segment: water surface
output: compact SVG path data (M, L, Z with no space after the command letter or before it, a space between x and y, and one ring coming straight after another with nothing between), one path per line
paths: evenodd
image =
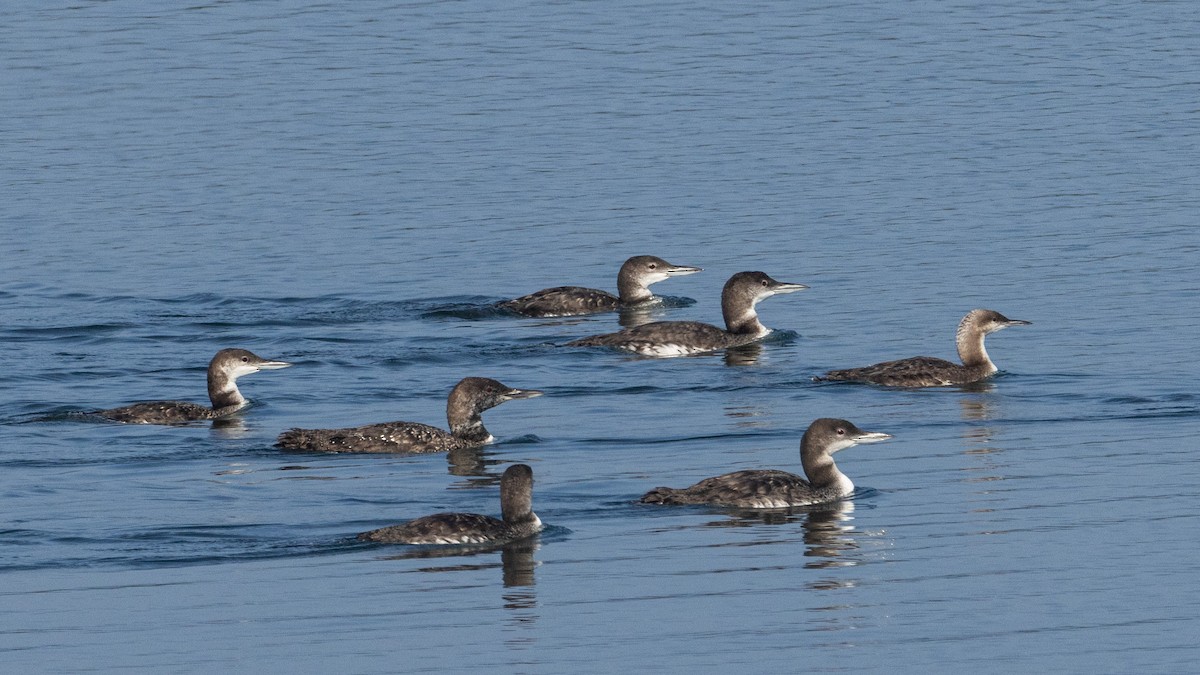
M7 148L0 166L0 331L1 663L15 671L594 672L647 668L725 673L751 660L767 671L939 671L1185 672L1197 661L1197 462L1196 332L1200 23L1191 4L876 4L318 3L286 0L154 8L121 1L0 8L0 108ZM567 340L619 327L617 315L530 321L490 311L491 302L561 283L612 289L621 260L645 252L706 270L655 288L680 299L650 317L719 322L719 288L732 273L753 268L812 289L763 301L760 315L780 333L749 353L660 360L560 347ZM809 421L840 416L896 439L837 456L860 491L837 508L781 514L637 505L643 491L744 468L799 469L798 442ZM271 447L280 430L402 419L443 424L446 392L467 374L548 392L492 410L484 418L498 442L475 457L301 456ZM355 533L444 509L498 514L497 477L513 461L534 466L536 512L552 527L528 545L470 555L414 557L402 548L357 544ZM822 370L920 354L952 358L954 325L974 306L1034 322L988 339L1003 374L981 388L907 391L811 383ZM203 399L206 361L229 345L297 364L241 380L254 405L233 425L144 428L87 421L76 412L154 398Z

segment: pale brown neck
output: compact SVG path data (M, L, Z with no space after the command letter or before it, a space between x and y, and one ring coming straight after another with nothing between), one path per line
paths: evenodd
M956 337L957 352L964 366L971 367L981 367L986 370L994 370L995 366L991 361L984 345L985 333L964 322L959 327Z
M723 316L729 333L759 335L769 331L760 321L753 305L747 305L741 302L728 301L723 303Z
M626 303L634 303L643 302L652 298L653 294L646 285L643 284L631 275L619 275L618 282L618 289L621 302Z
M208 374L208 391L211 403L214 410L223 408L240 406L247 402L236 385L236 381L221 371L210 368Z

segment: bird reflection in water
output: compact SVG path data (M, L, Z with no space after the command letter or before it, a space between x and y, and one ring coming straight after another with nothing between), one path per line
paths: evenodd
M502 545L457 545L413 546L398 554L380 557L385 560L401 560L455 558L469 558L488 556L487 561L468 563L429 566L418 568L413 571L429 573L441 573L501 569L503 586L507 588L533 587L535 583L534 569L539 565L533 555L540 547L540 534L528 538ZM508 608L532 607L536 604L531 592L528 598L530 602L520 602ZM497 552L501 554L498 562L491 556Z
M746 345L726 349L724 355L724 361L727 366L745 366L756 365L759 361L763 352L763 346L759 343L751 343Z
M711 527L748 527L762 524L781 525L799 521L804 531L805 557L814 559L806 562L804 568L815 569L856 566L862 561L854 557L847 557L860 548L856 535L856 528L850 523L853 519L854 503L848 499L812 507L798 507L778 509L728 509L731 518L707 523Z
M487 466L502 463L498 460L486 460L484 450L478 447L450 450L447 455L448 470L451 475L463 477L476 476L488 476ZM494 483L500 479L497 473Z
M1005 480L1005 477L997 472L1005 465L998 460L999 455L991 456L1003 449L995 447L992 443L997 432L996 428L987 424L996 418L995 406L991 397L984 395L966 397L960 398L961 414L965 422L973 423L964 426L962 436L965 446L964 455L978 458L963 469L968 475L963 481L970 483L988 483ZM970 391L986 394L994 390L994 384L987 382L975 383ZM973 509L978 512L992 511L989 506ZM985 488L978 494L989 494L992 490Z
M424 566L413 571L427 573L444 573L489 570L500 568L502 584L505 590L501 595L504 609L511 611L510 624L516 627L526 628L535 626L539 619L535 587L535 569L540 565L533 555L540 547L540 533L531 537L499 546L467 545L420 546L396 555L384 556L384 560L400 560L487 556L487 562ZM524 649L534 645L536 634L529 634L507 640L510 647ZM495 561L494 555L499 550L500 562Z
M219 418L212 420L211 425L212 432L214 436L225 439L240 439L247 435L248 429L245 418L238 414L228 416Z

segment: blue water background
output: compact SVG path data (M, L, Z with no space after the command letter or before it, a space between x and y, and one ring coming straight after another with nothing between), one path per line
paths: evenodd
M280 2L244 3L13 3L0 7L0 580L0 664L6 672L443 672L731 672L752 665L764 671L1188 672L1198 660L1200 481L1196 350L1200 192L1200 13L1193 3L772 3ZM647 252L706 271L655 288L697 302L655 316L719 322L719 288L732 272L756 268L812 289L761 303L763 322L782 331L747 358L642 359L559 346L572 338L617 328L617 316L527 321L490 312L489 302L564 283L612 289L621 260ZM896 439L837 456L860 493L836 511L768 515L635 505L641 492L745 467L797 469L799 435L819 416L841 416ZM498 440L476 464L454 465L445 457L295 456L271 447L279 430L403 419L443 424L446 391L467 374L547 391L545 398L506 404L485 416ZM429 559L352 541L354 533L443 509L498 513L496 479L509 462L535 467L535 509L550 528L527 549ZM919 354L953 357L953 326L973 306L1034 322L990 337L987 347L1005 373L980 390L898 391L811 383L821 370ZM204 399L204 364L228 345L297 364L241 380L254 405L234 427L143 428L85 421L72 413L152 398Z

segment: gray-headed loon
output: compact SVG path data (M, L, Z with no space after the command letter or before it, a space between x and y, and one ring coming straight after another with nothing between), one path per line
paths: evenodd
M449 394L447 404L447 415L450 431L415 422L388 422L350 428L334 429L290 429L279 435L276 445L287 450L312 452L359 453L432 453L480 447L492 441L493 437L483 425L481 413L506 401L540 396L544 392L511 388L493 379L469 377L460 381Z
M223 349L215 355L208 366L207 379L211 407L185 401L155 401L138 403L122 407L98 411L96 414L115 421L140 424L180 424L193 421L215 419L229 415L245 407L248 403L239 390L236 383L238 377L263 370L281 369L292 365L286 362L266 360L244 349Z
M963 317L957 329L956 340L958 355L962 361L961 365L939 358L923 356L880 363L864 367L829 371L824 376L814 377L814 381L845 381L862 382L897 387L926 387L968 384L982 380L997 372L997 368L988 355L984 343L986 336L1009 326L1030 325L1029 321L1009 319L996 311L976 308Z
M779 508L814 505L839 500L852 495L854 483L838 469L832 457L834 453L861 443L873 443L891 438L889 434L863 431L847 420L822 418L811 423L803 436L800 449L802 464L807 480L795 474L777 470L744 470L705 479L689 487L681 489L658 487L645 494L640 501L644 503L683 505L700 504L748 508Z
M533 476L531 468L524 464L515 464L505 470L500 483L502 519L471 513L439 513L419 518L402 524L385 527L359 534L359 540L386 543L413 544L499 545L532 536L543 528L542 522L532 510L532 496Z
M702 271L699 267L675 265L655 256L634 256L625 261L618 274L618 284L619 297L601 290L572 286L550 288L499 303L499 307L530 317L562 317L582 315L636 307L655 299L648 286L671 277L687 275Z

